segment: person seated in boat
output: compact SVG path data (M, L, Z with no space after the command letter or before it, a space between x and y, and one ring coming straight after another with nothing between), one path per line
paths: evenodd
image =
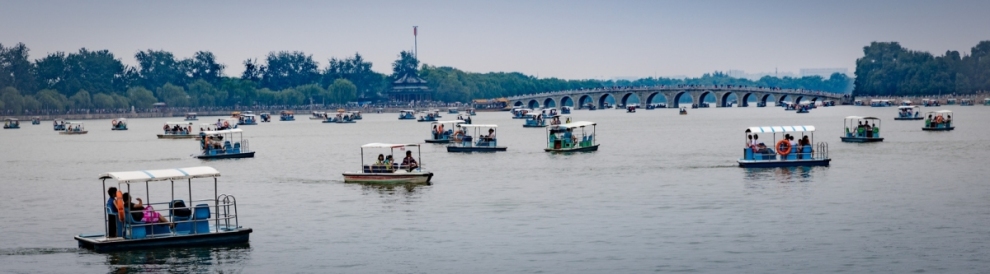
M377 160L373 165L373 166L380 167L385 166L385 157L383 154L379 154L377 158Z
M495 130L493 129L489 129L489 134L483 137L483 140L490 142L496 139Z
M439 136L438 125L434 124L433 126L432 135L433 133L433 138L434 140L439 139Z
M747 140L745 146L746 148L750 148L751 150L754 146L753 145L753 136L754 135L750 134L748 135L747 136ZM748 128L747 131L749 131Z
M406 151L406 155L401 164L402 166L406 167L407 171L411 172L413 170L418 167L418 164L411 154L411 151Z
M163 127L163 131L164 130L166 134L169 133L170 129L169 125L167 124L166 123Z
M386 170L389 172L393 172L393 168L394 160L392 155L387 155L384 162Z
M787 138L790 145L792 149L792 152L796 152L797 147L798 143L799 142L795 141L794 136L790 135Z
M129 209L130 207L131 215L132 219L136 221L142 221L146 223L167 223L168 221L166 218L154 210L152 206L144 206L141 198L135 198L138 202L137 204L133 204L133 203L130 199L129 193L123 193L123 199Z
M471 118L472 117L468 116L463 120L468 124L471 124Z
M571 128L567 128L564 132L562 138L562 140L566 143L572 144L576 139L576 135L575 137L572 133L572 129Z

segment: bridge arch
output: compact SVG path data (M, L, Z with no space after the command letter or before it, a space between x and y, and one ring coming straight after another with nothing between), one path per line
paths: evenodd
M739 102L739 97L736 93L729 91L731 92L725 92L725 93L721 95L721 98L717 98L718 107L730 107L732 103L728 100L735 98L737 102L737 104L742 104L740 103Z
M524 103L521 101L515 101L517 102L513 103L513 107L520 107L524 106Z
M579 98L578 103L578 107L579 109L583 108L587 105L592 103L593 101L593 99L588 95L581 95Z
M667 99L665 95L659 92L650 92L652 93L648 93L646 100L643 104L655 104L655 101L662 98L665 104L668 103Z
M668 101L668 107L671 108L678 108L681 106L679 106L684 95L688 95L689 99L691 96L685 91L679 91L673 95L672 101ZM692 100L691 104L692 103L694 103L693 97Z
M540 107L539 103L537 100L533 99L531 99L527 105L528 108L532 109L536 109Z
M737 98L739 98L738 102L738 106L741 107L749 107L749 104L748 104L750 100L755 98L755 94L748 92L746 93L745 93L741 96L737 96Z
M762 105L766 106L769 99L770 100L774 100L778 99L772 94L764 94L760 100L759 101Z
M569 96L565 96L563 97L562 97L559 103L561 107L566 106L574 107L575 105L573 99Z
M557 107L557 105L553 98L546 98L543 102L543 106L547 108L550 108Z
M635 98L635 104L643 105L643 101L638 97L640 96L636 94L631 92L623 95L621 99L621 103L623 106L627 106L631 103L629 99Z
M794 104L801 104L799 103L803 100L804 96L796 96L795 99Z
M609 96L610 97L612 98L612 102L616 102L615 97L611 95L613 94L607 93L605 93L599 97L598 100L598 107L599 109L603 109L608 101Z
M790 96L786 94L778 94L779 98L775 98L776 104L778 106L782 105L785 100L792 99L791 96Z
M715 98L714 93L711 91L702 91L699 95L696 103L701 107L702 103L708 103L708 99L710 95L713 99L716 99L716 104L718 98Z

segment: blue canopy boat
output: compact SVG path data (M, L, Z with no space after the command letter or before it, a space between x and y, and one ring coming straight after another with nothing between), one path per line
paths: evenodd
M41 118L38 116L34 116L32 119L32 125L40 125L41 122Z
M469 108L465 111L467 112L469 116L476 116L477 114L476 115L476 110L473 108Z
M896 120L920 120L925 119L921 115L921 106L901 106L897 109L899 109L898 116L893 119Z
M749 127L745 132L746 136L764 134L772 134L770 140L777 140L776 134L781 133L800 133L803 138L799 138L799 145L792 145L790 141L781 139L773 148L767 148L763 143L753 144L749 143L744 150L744 157L738 160L739 167L752 167L756 168L771 167L814 166L828 166L830 161L828 157L827 143L822 142L818 144L816 148L813 148L813 133L815 130L815 126L766 126L764 127ZM809 140L805 133L811 133Z
M572 108L569 106L562 106L561 109L560 113L563 114L571 114L571 112Z
M526 114L532 111L525 109L517 108L513 108L510 112L512 115L512 119L526 119Z
M238 125L256 125L258 124L258 120L256 115L252 114L244 114L238 116Z
M361 158L362 172L343 172L344 183L361 183L384 184L406 183L407 184L429 184L432 177L433 173L422 168L421 152L419 144L397 144L371 143L361 146ZM390 158L395 159L401 158L392 158L395 149L399 149L406 152L411 157L411 150L406 149L417 148L418 156L415 165L409 166L401 165L395 162L387 161L379 164L369 165L364 165L364 149L388 149Z
M451 120L449 121L438 121L431 123L431 139L426 139L425 142L428 143L450 143L451 137L455 132L460 130L460 125L466 122L462 120Z
M439 121L438 119L439 117L434 113L428 112L424 112L426 113L421 113L420 117L416 120L419 122L434 122Z
M554 125L547 127L547 145L544 151L549 152L567 152L594 151L598 150L599 145L596 141L596 123L585 121L576 121L578 122L567 123L558 125ZM574 129L580 129L582 136L578 136ZM593 128L591 134L588 134L587 129L589 127Z
M459 112L458 108L454 107L450 107L449 109L448 107L448 114L458 114Z
M74 237L77 241L79 247L93 250L97 252L106 252L156 248L204 246L218 246L248 243L252 229L240 226L235 196L227 194L217 194L217 179L221 174L212 167L203 166L177 169L112 172L101 174L99 178L103 184L103 189L107 189L106 179L117 180L118 195L126 191L133 197L135 193L131 188L132 184L145 184L146 212L156 212L164 222L147 223L142 220L136 220L134 215L142 212L132 212L126 202L122 219L116 206L108 200L107 192L102 190L104 201L100 205L104 213L104 233L80 234ZM207 199L194 200L191 186L193 179L213 178L214 194ZM160 183L170 182L172 190L171 195L164 198L156 196L156 200L165 200L161 202L153 202L149 188L151 182ZM175 196L175 181L186 181L189 190L186 202ZM158 205L161 209L154 208Z
M348 112L353 120L362 120L363 118L361 112L362 111L350 111Z
M260 117L261 122L271 122L271 114L266 112L262 112L264 113L260 113L259 117Z
M927 131L950 131L954 129L954 126L952 126L952 111L946 110L939 110L941 111L928 112L926 116L925 124L922 130Z
M527 113L525 123L524 121L523 127L532 128L541 128L547 126L546 119L544 119L543 115L539 113Z
M187 113L185 116L185 121L196 121L198 120L198 116L197 113L191 112L192 113Z
M55 118L57 119L53 119L53 129L56 131L61 131L65 130L65 121L61 119Z
M497 140L496 135L497 125L462 125L460 126L466 130L463 132L456 132L453 137L454 140L447 147L447 152L489 152L506 151L508 147L501 147L497 145ZM478 140L474 141L472 136L464 133L465 132L470 132L473 127L474 131L474 136L478 136ZM480 133L487 129L488 133L487 135L483 135Z
M200 133L201 138L200 142L201 154L194 157L205 160L214 159L249 158L253 158L256 152L249 150L248 141L243 139L243 130L234 128L236 129L231 129L215 131L204 131ZM236 141L233 137L235 132L238 136ZM216 139L214 136L221 137Z
M880 126L876 124L880 123L880 119L875 117L870 117L849 116L844 119L845 135L840 137L843 142L855 142L859 143L870 142L882 142L884 138L880 138Z
M416 119L414 110L401 110L399 114L399 120L414 120Z
M6 118L5 121L3 128L6 129L18 129L20 128L19 124L19 120L14 118Z
M125 118L121 118L113 120L112 121L112 127L111 129L115 131L120 130L128 130L127 123L127 119Z
M280 121L295 121L294 114L294 112L289 110L284 110L280 112Z
M342 111L341 109L335 116L327 116L327 118L321 123L356 123L355 119L354 118L351 113Z

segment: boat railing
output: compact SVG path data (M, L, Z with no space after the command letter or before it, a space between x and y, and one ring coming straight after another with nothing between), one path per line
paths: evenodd
M825 142L820 142L816 145L816 149L812 151L812 159L828 159L828 144Z
M149 223L138 220L133 220L132 216L125 217L128 221L124 228L129 239L152 238L160 238L210 233L218 233L222 230L229 230L239 228L239 224L236 205L236 199L233 195L221 194L215 199L190 200L187 206L181 207L171 207L172 202L148 203L147 206L162 205L161 209L157 208L153 210L163 216L167 216L168 222L164 223L156 222ZM189 217L176 216L174 212L183 209L189 210ZM203 214L197 212L208 208L204 217L197 216ZM135 232L135 229L144 229L145 233ZM210 222L214 223L213 229L208 226ZM235 225L229 225L232 219ZM219 224L223 222L223 227Z

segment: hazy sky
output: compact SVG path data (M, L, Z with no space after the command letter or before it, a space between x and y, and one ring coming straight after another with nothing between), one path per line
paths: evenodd
M687 75L697 76L710 71L737 69L752 73L778 70L796 72L801 68L846 67L852 72L863 47L874 41L897 41L907 48L941 54L950 49L966 53L980 40L990 40L990 0L948 1L736 1L408 1L24 1L0 0L0 42L7 46L23 41L35 60L55 51L75 52L82 46L92 50L107 49L132 66L135 52L146 49L164 49L184 58L200 50L212 51L226 67L226 75L240 76L245 58L263 59L268 52L286 50L308 52L324 67L330 57L346 58L357 52L373 63L376 71L388 73L399 52L413 48L412 26L419 25L419 58L424 63L476 72L517 71L542 77L558 77L567 79Z

